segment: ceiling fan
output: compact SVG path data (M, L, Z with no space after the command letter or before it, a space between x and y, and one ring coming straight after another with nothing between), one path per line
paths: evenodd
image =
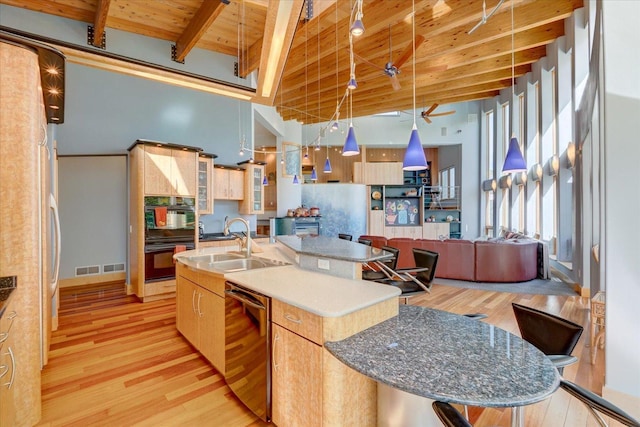
M389 35L389 60L383 68L354 53L354 56L359 60L373 67L374 68L382 70L385 75L389 77L392 86L394 90L400 90L401 86L397 76L401 71L400 69L404 63L412 57L414 50L413 43L407 47L400 57L395 61L392 60L391 29ZM426 40L422 35L416 35L415 40L415 50Z
M473 32L482 25L486 23L489 18L495 13L505 0L500 0L498 3L491 12L487 15L486 12L486 2L483 0L483 10L481 20L470 30L469 30L467 34L471 34Z
M421 112L421 116L427 123L431 124L433 122L429 119L432 117L436 117L450 115L455 113L457 111L453 110L439 113L433 113L433 111L437 108L439 104L435 103L427 110Z

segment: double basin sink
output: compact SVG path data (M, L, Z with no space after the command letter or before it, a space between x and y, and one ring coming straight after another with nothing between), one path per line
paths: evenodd
M245 257L244 254L237 252L227 252L225 253L219 253L203 255L198 255L186 257L186 260L198 264L199 269L203 267L210 270L223 273L227 273L250 270L279 266L289 265L289 263L281 261L257 257Z

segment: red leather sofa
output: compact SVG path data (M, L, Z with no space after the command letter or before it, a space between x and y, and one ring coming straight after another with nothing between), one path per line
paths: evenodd
M519 282L531 280L538 276L538 242L531 240L474 241L454 239L440 240L434 240L403 238L397 238L387 239L381 236L360 236L372 241L372 246L379 247L386 245L400 249L397 268L404 268L415 267L412 251L413 248L420 248L440 253L436 273L436 277L479 282Z

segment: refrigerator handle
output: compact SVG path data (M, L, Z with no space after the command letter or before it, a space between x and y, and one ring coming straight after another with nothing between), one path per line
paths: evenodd
M58 206L53 194L50 194L50 207L52 211L53 215L54 228L55 232L55 242L54 265L54 270L51 281L50 285L51 291L51 295L55 293L57 289L59 276L61 239L60 226Z

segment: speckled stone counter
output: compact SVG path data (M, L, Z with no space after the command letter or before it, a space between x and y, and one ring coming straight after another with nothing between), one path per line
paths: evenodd
M0 277L0 319L4 314L5 310L9 303L14 290L16 289L17 283L17 276L8 276L6 277Z
M362 263L388 258L394 256L389 252L355 242L331 237L306 235L308 236L278 236L277 240L293 253L290 257L302 268L311 271L316 271L335 276L352 279L361 279Z
M406 392L431 399L478 406L497 407L508 407L526 405L542 400L554 392L559 384L559 375L549 359L535 347L516 336L486 323L442 311L419 307L400 305L399 316L381 323L342 341L325 343L325 347L342 362L359 372L381 383Z
M367 262L391 257L393 255L385 251L355 242L350 241L337 238L322 236L312 236L278 236L277 240L292 250L299 254L355 262Z

